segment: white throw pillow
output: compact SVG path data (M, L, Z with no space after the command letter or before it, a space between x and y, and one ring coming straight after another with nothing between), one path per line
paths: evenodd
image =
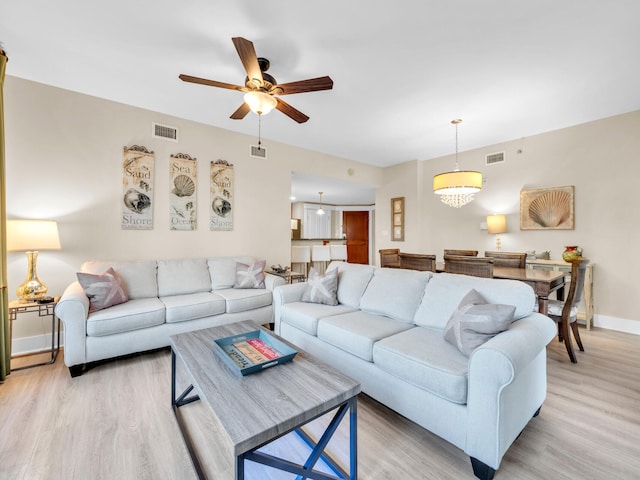
M333 306L338 304L337 296L338 280L338 270L334 268L329 270L323 275L318 272L312 267L309 274L307 285L301 299L302 302L324 304Z
M473 288L465 296L445 326L444 335L445 340L454 345L466 356L470 356L473 351L498 334L508 329L514 318L515 305L487 304L485 299Z
M236 281L234 288L242 289L265 288L265 284L264 282L265 278L264 271L267 260L263 260L249 265L239 262L236 263Z

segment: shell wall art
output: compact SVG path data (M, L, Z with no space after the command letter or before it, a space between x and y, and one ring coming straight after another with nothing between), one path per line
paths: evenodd
M210 217L210 231L229 231L233 229L234 184L233 186L234 174L233 165L224 160L218 160L210 163L210 205L209 209Z
M570 230L574 229L574 186L564 186L562 187L556 187L527 190L520 191L520 230Z
M153 194L155 154L142 146L135 145L123 148L123 172L121 205L122 211L121 224L123 230L146 230L153 229Z
M197 159L182 153L171 155L169 166L170 182L170 201L169 206L170 226L170 230L197 230Z

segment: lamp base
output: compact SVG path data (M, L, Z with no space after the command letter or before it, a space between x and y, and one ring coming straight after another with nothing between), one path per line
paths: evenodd
M496 249L497 251L501 251L501 239L498 234L497 236L496 234Z
M38 253L37 251L28 251L26 253L28 261L28 270L27 277L23 283L17 288L16 292L20 303L27 303L34 302L46 296L48 288L38 277L36 265Z

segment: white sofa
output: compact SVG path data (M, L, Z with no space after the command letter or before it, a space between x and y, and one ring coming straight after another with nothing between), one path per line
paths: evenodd
M337 306L301 302L306 283L279 286L274 291L275 329L279 335L360 382L363 392L462 449L470 456L474 473L478 478L491 479L507 450L533 416L537 415L546 395L546 346L556 333L553 320L533 311L536 299L532 289L522 282L378 267L334 262L328 269L338 268ZM498 334L478 348L468 357L444 338L444 327L462 299L472 289L478 291L489 304L515 305L514 321L506 331Z
M265 273L265 288L238 289L233 287L236 281L236 262L251 264L256 260L252 257L219 257L190 259L127 261L87 261L81 267L82 272L100 275L112 267L125 285L129 298L127 302L89 313L89 298L77 280L66 288L54 312L64 322L64 361L73 377L80 375L90 363L102 360L168 346L170 335L250 319L262 324L273 323L272 290L285 282L282 278Z

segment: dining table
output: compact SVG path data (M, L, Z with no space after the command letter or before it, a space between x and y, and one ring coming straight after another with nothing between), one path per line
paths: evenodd
M500 279L507 279L521 281L531 286L538 299L538 311L544 315L548 315L549 297L551 293L556 292L556 297L560 300L564 299L565 276L565 272L549 270L538 270L523 268L493 266L493 278ZM436 263L436 271L441 273L445 271L443 262Z

